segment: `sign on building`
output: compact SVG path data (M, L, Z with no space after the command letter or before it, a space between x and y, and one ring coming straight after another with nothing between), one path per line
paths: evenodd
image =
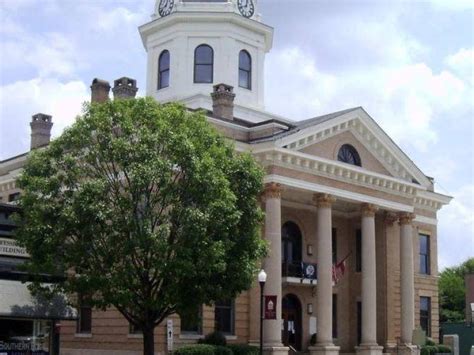
M173 321L172 319L168 319L167 322L167 349L169 352L173 351L173 341L174 337L173 330Z
M276 319L277 295L266 295L265 297L264 318L267 319Z
M0 238L0 255L6 256L21 257L25 257L25 258L29 257L28 253L27 253L25 248L18 246L16 241L14 239L4 238Z

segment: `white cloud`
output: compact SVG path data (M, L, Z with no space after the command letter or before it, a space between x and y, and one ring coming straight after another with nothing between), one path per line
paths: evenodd
M444 10L457 11L470 10L470 11L474 10L474 3L470 0L431 0L431 2L434 6L435 7Z
M76 116L81 113L82 102L89 100L89 91L86 85L80 81L61 82L55 79L48 79L37 78L30 80L16 82L0 87L0 115L2 119L1 123L0 150L3 158L29 150L29 122L33 114L40 112L53 115L53 137L59 135L65 127L73 123ZM20 138L21 143L17 144ZM23 147L18 151L19 146Z
M449 56L445 59L445 63L461 77L472 85L474 80L474 72L473 74L474 66L474 48L467 49L462 47L458 52L454 54Z
M446 267L459 264L470 257L474 257L474 184L470 183L462 186L453 194L454 198L449 205L444 207L439 213L438 251L439 255L439 269L441 270Z
M294 119L301 119L356 106L363 106L380 123L397 142L411 145L421 151L425 151L429 146L437 141L437 133L433 127L434 113L440 114L461 105L469 105L468 91L464 83L450 72L446 71L435 73L424 63L399 65L390 67L374 66L371 71L355 71L338 76L328 74L320 70L312 58L296 47L278 50L269 55L267 64L266 87L267 106L270 110Z

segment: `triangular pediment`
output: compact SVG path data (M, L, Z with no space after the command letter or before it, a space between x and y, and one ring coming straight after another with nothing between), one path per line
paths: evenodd
M314 123L309 120L305 121L296 128L294 132L276 140L275 143L278 147L294 150L328 159L336 160L338 148L345 143L353 145L358 151L361 156L362 168L379 173L402 179L409 182L417 182L425 187L429 187L432 183L409 158L362 108L357 108L344 111L339 114L334 114L314 119Z

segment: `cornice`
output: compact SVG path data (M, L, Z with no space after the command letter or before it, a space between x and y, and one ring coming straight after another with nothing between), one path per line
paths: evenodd
M376 197L341 189L321 184L311 183L297 179L275 174L271 174L264 177L264 183L268 183L273 182L281 184L283 186L319 193L328 194L340 199L361 203L369 203L388 210L406 212L413 212L414 208L412 206Z
M253 152L255 159L264 166L269 166L274 165L306 172L315 175L327 177L332 179L389 193L409 198L414 198L418 189L424 189L422 186L406 181L370 171L365 169L336 161L322 158L304 153L287 149L275 148L274 149L262 150Z

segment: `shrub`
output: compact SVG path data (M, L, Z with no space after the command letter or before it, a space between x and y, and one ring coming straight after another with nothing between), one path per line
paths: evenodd
M216 331L213 332L205 336L205 338L199 340L199 343L203 344L207 344L221 346L226 346L226 338L225 336L222 332Z
M214 355L233 355L233 354L232 350L229 347L225 346L219 346L217 345L212 347L214 347Z
M310 341L310 345L312 346L316 345L317 338L316 340L316 338L317 334L315 333L311 335Z
M443 345L441 345L441 344L437 346L437 352L440 353L451 353L451 348L449 346Z
M245 344L228 344L227 347L231 350L232 350L233 355L258 355L259 353L259 348L254 346L252 346Z
M426 345L421 348L421 355L431 355L436 354L437 350L438 350L437 346L427 345Z
M434 346L436 345L434 341L430 338L426 338L426 344L424 345L430 346Z
M190 345L184 346L178 349L173 353L176 355L214 355L215 353L215 346L207 344L192 344L194 345ZM230 354L225 354L228 355L232 355Z

